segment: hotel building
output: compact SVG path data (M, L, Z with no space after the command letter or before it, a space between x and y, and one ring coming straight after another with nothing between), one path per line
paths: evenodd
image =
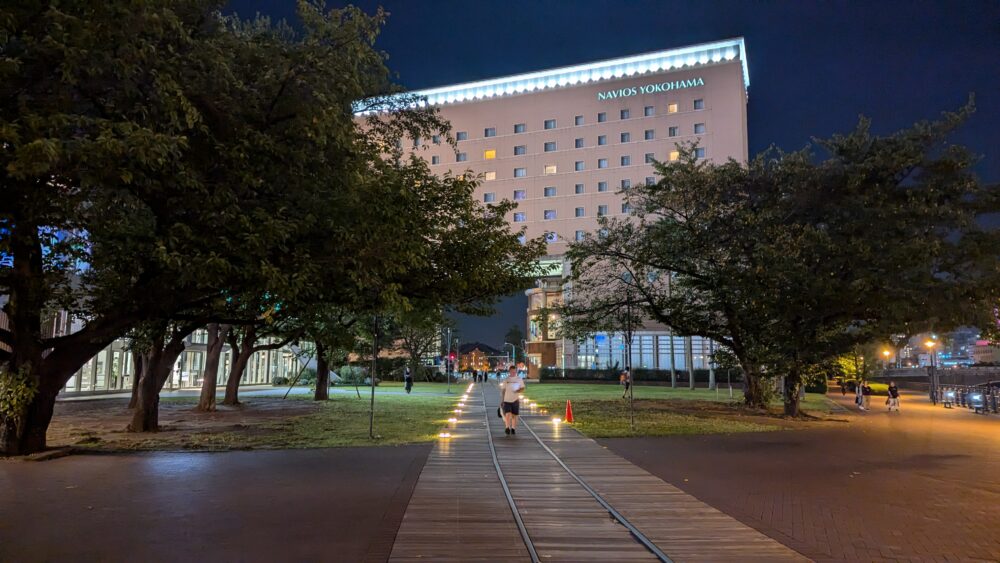
M670 162L678 157L677 143L697 143L696 156L717 162L748 159L746 106L749 78L744 40L738 38L626 57L412 92L422 97L450 121L458 149L438 139L414 140L413 152L428 160L433 171L459 173L470 171L483 179L475 195L486 204L507 199L519 203L508 219L514 228L526 227L526 237L546 237L548 253L544 263L550 274L528 292L528 353L533 377L540 366L575 368L625 366L621 337L602 333L582 343L564 343L557 334L540 335L537 311L560 303L562 292L563 256L569 243L596 229L600 216L629 214L622 192L638 184L656 181L652 161ZM674 338L662 327L648 326L634 339L632 364L636 367L670 369L669 355L678 370L707 368L708 341Z

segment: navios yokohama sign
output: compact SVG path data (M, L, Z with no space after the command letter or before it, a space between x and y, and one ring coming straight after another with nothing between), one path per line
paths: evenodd
M598 92L597 97L599 101L608 100L633 96L641 94L651 94L706 85L702 77L698 77L687 80L680 80L629 87L601 92Z

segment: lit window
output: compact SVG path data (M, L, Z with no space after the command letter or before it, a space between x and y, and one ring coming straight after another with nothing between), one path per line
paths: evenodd
M552 152L556 150L556 143L554 142L545 142L544 145L544 152Z
M441 140L440 135L434 135L433 134L432 139L433 144L440 144L441 142Z
M575 240L577 241L581 241L583 240L585 236L585 232L581 230L577 230L576 232L575 230Z
M599 112L597 116L597 120L600 124L600 122L605 122L607 121L607 117L605 112Z
M526 218L525 213L523 212L515 212L513 216L514 223L515 222L525 222Z
M668 114L677 113L678 109L678 105L675 103L671 103L673 104L668 104L667 109Z
M431 163L434 165L436 165L440 163L440 157L436 155L431 157Z
M631 188L631 183L630 179L622 179L621 182L621 189L626 190Z
M654 116L655 112L655 110L654 106L645 106L644 109L644 115L645 117L649 117Z
M599 217L603 217L607 215L608 211L608 206L606 205L599 205L598 208L597 216Z
M523 245L526 244L526 235L522 233L523 234L519 234L517 238L518 238L519 243Z
M630 118L630 110L628 109L623 109L621 110L620 111L620 119L624 120Z
M491 181L496 179L496 172L494 171L486 171L484 175L484 179L487 181Z
M456 140L459 141L467 140L468 136L467 132L461 131L460 131L456 133Z
M702 99L695 99L694 102L693 106L695 110L703 110L704 108L704 100Z
M526 153L526 146L524 145L514 146L514 154L515 156L520 155L525 155Z
M582 138L579 138L575 139L575 148L579 149L580 148L584 148L584 139Z
M421 146L421 139L418 137L417 137L413 139L413 148L415 149Z
M703 159L706 158L706 149L702 147L697 147L699 148L695 148L695 157L699 159Z
M525 200L526 198L526 191L522 189L518 189L520 190L514 190L513 195L513 199L516 201Z
M706 127L704 123L696 123L694 126L694 133L697 134L701 134L705 133L706 129Z
M543 214L544 220L555 220L556 218L556 211L554 210L544 210Z
M456 162L463 162L467 161L467 153L462 152L456 154Z
M679 151L674 150L676 151L671 151L669 155L669 160L672 161L677 161L679 158Z
M584 124L584 117L581 115L575 116L574 123L577 127Z
M646 186L651 186L655 184L655 177L647 177L646 176L645 181Z
M514 171L514 177L525 177L526 175L526 169L524 168L515 168Z
M629 132L624 132L620 134L620 142L622 143L626 143L630 142L631 137Z
M575 217L584 217L585 215L585 209L582 207L578 207L576 208L575 209Z
M608 167L608 163L607 159L599 159L598 162L598 168L606 168Z
M654 163L655 157L654 153L646 153L644 157L644 160L646 164L650 164Z
M492 137L496 136L496 130L494 127L484 128L484 137Z
M606 181L600 181L602 182L598 182L598 192L607 192L608 189L608 185Z
M650 129L644 131L644 139L648 141L649 140L654 140L655 138L655 134L654 130Z
M621 211L623 214L627 214L631 212L631 206L627 203L622 203L621 207Z
M585 191L584 184L576 184L574 190L575 190L575 194L583 194Z
M496 150L494 149L484 150L483 157L486 160L496 159Z
M544 129L552 129L556 128L556 120L554 119L544 120Z
M623 166L629 166L631 163L630 157L629 155L625 155L620 157L620 165Z
M674 137L678 136L678 127L674 126L668 128L668 136L670 137Z
M601 135L599 136L598 137L598 143L596 143L600 146L608 144L607 143L607 139L606 135Z
M544 174L547 175L556 174L557 172L557 165L551 164L553 165L545 165L544 168Z
M524 133L526 130L526 126L524 123L514 124L514 132L515 134Z
M487 203L491 203L495 201L495 194L494 192L484 193L484 202Z
M558 241L558 236L556 233L552 232L548 232L545 234L546 242L549 243L554 243Z
M544 197L554 197L556 194L556 188L554 187L545 187L543 190Z
M581 171L585 170L585 165L583 161L576 161L574 164L574 170L577 171Z
M601 228L598 232L598 234L599 238L603 239L607 237L608 233L608 229L606 228Z

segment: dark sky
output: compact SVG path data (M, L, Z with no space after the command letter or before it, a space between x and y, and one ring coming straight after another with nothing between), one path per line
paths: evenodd
M748 109L750 154L758 152L773 144L786 149L802 148L813 135L821 137L853 128L860 113L873 118L873 131L884 134L964 104L970 92L976 93L977 113L954 139L984 156L977 169L983 181L1000 182L1000 1L912 1L816 2L600 0L546 1L479 0L471 1L390 0L355 3L369 11L382 4L391 14L378 45L389 54L389 65L406 88L431 87L628 55L743 35L746 39L751 83ZM524 326L524 296L503 301L498 314L490 319L462 319L460 327L463 341L479 340L496 346L512 323ZM235 0L229 5L244 17L259 12L278 18L294 19L292 0Z

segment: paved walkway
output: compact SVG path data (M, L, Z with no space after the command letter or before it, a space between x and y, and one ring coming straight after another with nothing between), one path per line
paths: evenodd
M593 496L598 495L672 561L806 561L805 557L683 492L606 449L567 426L552 424L546 417L526 416L517 436L504 436L502 423L495 413L499 393L492 383L486 386L485 400L476 384L451 430L452 437L436 444L418 481L393 547L390 560L475 561L531 560L515 518L521 518L524 532L541 561L656 561L656 557ZM490 438L494 444L500 471L506 480L517 513L512 512L490 450ZM572 476L567 468L579 476L594 494Z

